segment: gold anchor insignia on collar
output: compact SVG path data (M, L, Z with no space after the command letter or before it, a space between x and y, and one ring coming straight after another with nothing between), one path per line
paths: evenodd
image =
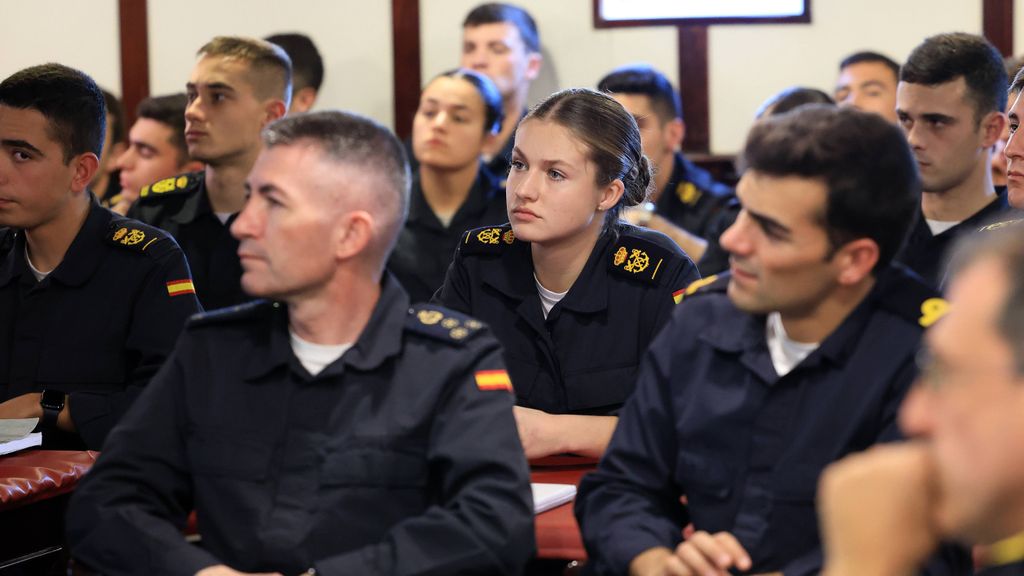
M501 237L501 228L489 228L480 231L477 235L477 239L482 243L487 244L498 244Z

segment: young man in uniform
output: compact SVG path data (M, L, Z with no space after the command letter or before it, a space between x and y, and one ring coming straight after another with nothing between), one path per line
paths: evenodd
M245 202L244 181L260 150L259 131L274 120L283 116L288 108L291 90L291 61L280 47L261 40L235 37L217 37L202 47L186 88L187 97L185 139L190 157L205 164L205 170L162 180L142 189L139 198L129 211L129 216L165 230L175 238L186 254L200 301L207 310L239 304L249 299L240 286L241 267L237 254L238 242L230 235L229 226Z
M76 493L69 512L69 538L74 556L103 574L226 574L275 572L282 574L519 574L533 551L532 510L528 471L512 413L513 397L498 343L480 322L437 306L411 306L407 294L383 268L408 210L409 172L398 139L374 121L342 112L316 112L280 120L265 131L265 147L245 184L250 196L232 227L244 267L243 284L251 295L268 299L201 316L191 322L164 370L111 438L109 446ZM186 543L179 530L195 507L203 548Z
M991 179L990 156L1006 121L1007 75L999 52L982 37L963 33L950 33L930 37L913 50L901 70L897 94L897 115L916 159L923 189L917 220L904 248L896 258L937 288L942 286L945 277L948 253L957 237L976 231L1007 209L1005 198L998 196Z
M125 214L137 198L144 186L186 172L202 170L202 163L190 159L185 141L185 125L184 114L188 102L185 94L173 94L164 96L149 97L141 101L137 109L137 119L129 132L128 148L116 159L121 192L106 203L116 212Z
M678 94L664 75L648 66L626 66L615 70L600 80L598 90L608 93L635 117L641 132L645 155L651 160L655 174L655 186L649 205L632 209L623 215L631 223L651 228L669 236L697 263L703 276L720 272L728 267L728 255L717 246L718 236L735 218L738 209L733 189L714 180L710 174L685 158L680 150L685 137L685 127L681 102Z
M914 376L914 360L923 330L940 316L945 305L933 290L891 262L911 222L919 188L912 156L899 129L877 116L851 109L813 106L758 122L752 129L744 150L745 172L736 191L744 208L720 241L731 254L730 273L693 285L649 350L641 366L636 391L623 410L613 439L597 471L581 483L576 509L595 574L724 574L732 569L752 573L816 574L822 562L813 497L819 473L830 462L878 442L897 438L896 411ZM686 522L696 531L682 542Z
M86 187L98 168L105 127L104 99L92 79L80 72L54 63L21 70L0 83L0 317L0 418L39 418L45 448L101 450L106 436L168 356L187 318L199 309L183 253L171 238L159 230L119 216L102 207Z

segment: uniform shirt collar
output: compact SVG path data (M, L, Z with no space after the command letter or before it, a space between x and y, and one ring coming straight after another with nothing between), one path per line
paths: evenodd
M616 235L614 231L605 230L599 238L578 278L565 296L552 311L553 315L560 309L583 313L594 313L608 308L608 275L605 258ZM505 295L518 300L525 300L532 297L537 297L539 307L539 298L534 280L534 271L530 243L515 241L510 248L501 255L502 265L484 277L483 282L495 288ZM550 315L549 320L556 316Z
M103 246L105 232L111 218L111 213L100 206L95 197L90 192L90 204L85 221L66 252L60 264L48 274L44 281L55 281L68 286L78 286L84 284L93 274L102 261L104 254ZM31 278L35 282L24 256L26 239L24 231L18 231L13 247L5 256L0 273L0 285L4 285L16 278L23 277Z
M360 371L372 370L389 358L400 353L405 320L409 309L409 297L401 286L389 273L385 273L382 283L380 296L366 326L353 345L348 351L318 374L317 378L341 375L347 366ZM258 348L264 348L255 354L245 377L250 380L263 376L284 365L290 365L294 371L302 366L292 352L288 328L287 306L283 303L267 303L263 304L270 309L270 320L265 326L267 333L259 336Z
M799 366L816 366L826 361L838 365L843 365L855 349L871 315L891 290L897 289L900 283L911 281L911 274L901 267L891 266L879 273L870 292L822 342L818 349L811 353ZM708 327L699 338L718 350L729 353L741 353L743 363L769 383L778 379L772 366L766 340L766 315L750 314L737 311Z
M482 162L479 165L477 175L465 200L453 216L449 227L460 231L466 226L460 227L460 221L471 220L474 216L484 212L500 189L494 177ZM409 224L418 224L441 229L445 228L428 204L423 193L418 173L413 180L412 187L408 220Z

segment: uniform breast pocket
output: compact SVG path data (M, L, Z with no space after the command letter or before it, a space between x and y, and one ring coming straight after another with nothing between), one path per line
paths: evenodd
M321 478L322 485L327 486L407 488L421 488L427 485L428 477L428 467L425 454L420 450L372 446L357 446L341 449L331 453L326 457Z
M686 453L681 454L677 463L677 477L681 479L688 498L692 503L695 499L708 498L718 501L727 499L732 494L734 479L730 469L720 461L710 457Z
M212 434L207 435L198 435L189 440L188 450L190 463L196 476L220 477L259 482L265 480L268 472L271 450L268 446L248 441Z

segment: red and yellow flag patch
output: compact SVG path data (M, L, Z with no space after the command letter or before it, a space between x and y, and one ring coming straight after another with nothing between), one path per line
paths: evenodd
M177 296L185 294L195 294L195 290L193 282L187 279L186 279L167 282L166 285L169 296Z
M675 304L679 304L682 300L687 289L684 288L679 290L672 293L672 296Z
M476 384L480 390L505 390L509 392L513 390L511 381L506 370L486 370L482 371L476 371L475 376Z

